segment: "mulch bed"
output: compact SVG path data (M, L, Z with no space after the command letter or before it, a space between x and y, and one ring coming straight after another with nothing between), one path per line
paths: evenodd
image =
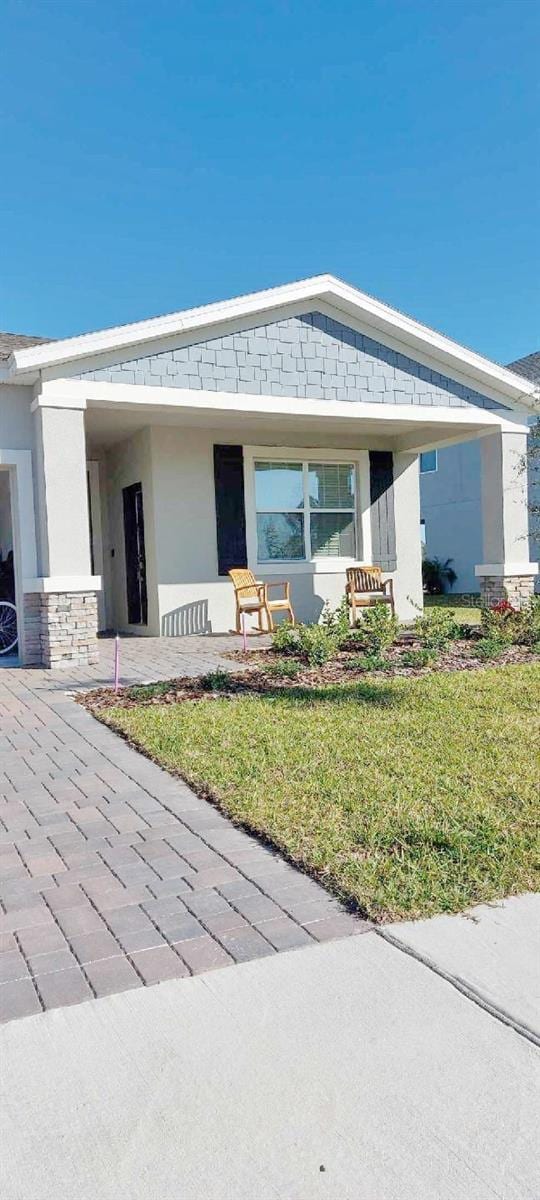
M157 684L128 686L115 693L111 687L78 694L77 700L92 712L112 707L130 708L145 705L163 705L212 697L231 698L239 694L274 694L278 691L308 691L331 685L397 677L420 676L442 671L468 671L540 661L540 656L524 646L510 645L495 659L485 661L474 656L474 640L456 640L425 667L412 667L403 663L403 653L421 649L420 643L410 634L406 634L384 656L388 664L385 670L361 670L351 665L351 659L362 656L362 649L356 646L353 652L345 650L323 666L311 667L297 658L277 654L272 648L232 652L226 656L242 665L240 670L227 672L227 687L213 688L204 675L199 677L181 677ZM272 673L271 663L294 661L300 664L300 671L292 677L282 677Z

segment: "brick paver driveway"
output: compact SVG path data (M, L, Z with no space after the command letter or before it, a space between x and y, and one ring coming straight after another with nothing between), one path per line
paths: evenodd
M140 755L92 718L68 692L111 682L113 642L104 639L98 668L68 672L0 668L0 1015L3 1021L72 1003L366 930L369 926L347 913L320 887L242 831L184 785ZM221 657L233 639L193 637L180 639L127 639L122 642L122 681L126 683L198 673L231 663Z

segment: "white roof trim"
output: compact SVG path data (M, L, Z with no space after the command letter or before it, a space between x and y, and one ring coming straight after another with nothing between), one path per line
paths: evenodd
M220 302L143 321L14 351L9 361L9 372L11 378L109 351L116 351L126 347L136 347L160 338L219 325L234 319L261 316L262 320L274 309L302 302L327 301L346 316L355 316L374 329L374 333L384 338L385 332L398 338L412 350L429 351L450 373L453 367L466 373L481 391L482 384L496 389L507 402L519 403L527 409L536 389L533 383L436 332L376 299L329 275L322 275Z

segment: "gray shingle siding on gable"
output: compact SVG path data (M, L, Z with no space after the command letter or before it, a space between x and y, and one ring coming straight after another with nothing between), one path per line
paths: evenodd
M114 366L81 373L79 377L93 380L212 391L223 391L340 401L466 407L471 404L487 410L503 407L489 399L319 312L306 314L164 352L142 356Z

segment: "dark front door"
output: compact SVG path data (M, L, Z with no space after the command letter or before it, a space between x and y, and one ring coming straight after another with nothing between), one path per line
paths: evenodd
M123 489L125 555L128 620L130 624L147 624L147 593L142 484L139 482Z

